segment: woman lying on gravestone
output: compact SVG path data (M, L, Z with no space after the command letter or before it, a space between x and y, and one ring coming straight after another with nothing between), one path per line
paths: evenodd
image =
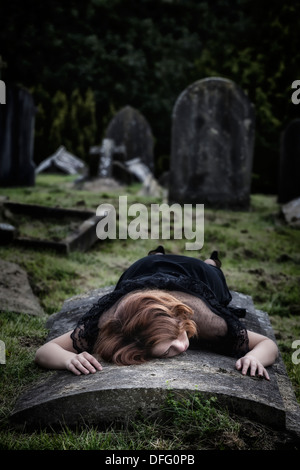
M274 363L278 354L277 346L272 340L262 335L246 330L239 318L245 315L245 310L227 306L232 298L226 283L217 252L213 252L210 258L204 261L186 256L165 254L163 246L159 246L145 257L137 261L122 274L113 292L103 296L81 319L74 330L50 341L42 346L36 353L36 362L43 367L54 369L67 369L77 375L92 373L103 368L95 357L120 365L139 364L153 358L169 358L180 354L188 349L207 349L237 358L235 366L244 376L248 371L252 377L256 375L270 380L266 367Z

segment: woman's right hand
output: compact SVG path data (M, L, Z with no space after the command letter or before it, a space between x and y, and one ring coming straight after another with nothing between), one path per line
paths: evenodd
M67 360L66 365L66 369L70 371L76 375L80 375L82 374L87 375L90 373L95 373L98 369L98 371L102 370L102 365L98 362L96 358L87 352L83 352L79 354L76 354L72 357Z

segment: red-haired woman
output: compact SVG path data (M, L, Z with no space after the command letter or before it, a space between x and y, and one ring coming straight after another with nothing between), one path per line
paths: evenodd
M132 265L122 274L113 292L101 297L98 301L81 319L74 330L50 341L37 350L35 361L41 366L53 369L67 369L77 375L92 373L102 369L101 360L112 362L121 365L139 364L154 358L168 358L183 353L187 348L208 349L237 358L235 367L244 374L249 371L252 376L256 375L270 379L266 367L274 363L278 354L278 348L272 340L262 335L246 330L240 319L246 312L228 306L232 298L223 273L217 251L213 252L210 258L204 261L186 256L166 254L161 246Z

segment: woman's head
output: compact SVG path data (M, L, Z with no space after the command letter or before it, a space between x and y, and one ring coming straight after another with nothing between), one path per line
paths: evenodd
M167 345L173 343L179 338L183 345L188 346L188 338L196 334L196 324L191 318L193 310L168 293L160 290L149 290L130 293L120 301L113 316L102 326L93 352L98 354L105 360L114 362L120 365L139 364L153 357L171 357ZM176 347L171 355L175 355ZM182 352L179 345L178 353Z

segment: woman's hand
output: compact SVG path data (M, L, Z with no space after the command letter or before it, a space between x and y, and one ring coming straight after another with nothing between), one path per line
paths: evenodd
M248 354L240 358L236 363L236 368L237 370L241 370L242 375L246 375L249 369L250 373L250 376L255 376L256 374L260 377L270 380L270 379L269 375L267 371L260 361L254 356L249 354Z
M251 376L255 376L256 374L260 377L263 377L270 381L269 375L265 367L273 364L278 356L278 348L274 341L260 334L248 330L249 346L250 351L236 362L236 369L241 371L243 375L246 375L249 370Z
M72 372L76 375L94 373L98 370L102 370L102 366L96 359L96 358L87 352L83 352L79 354L76 354L72 357L67 360L66 365L66 369Z

